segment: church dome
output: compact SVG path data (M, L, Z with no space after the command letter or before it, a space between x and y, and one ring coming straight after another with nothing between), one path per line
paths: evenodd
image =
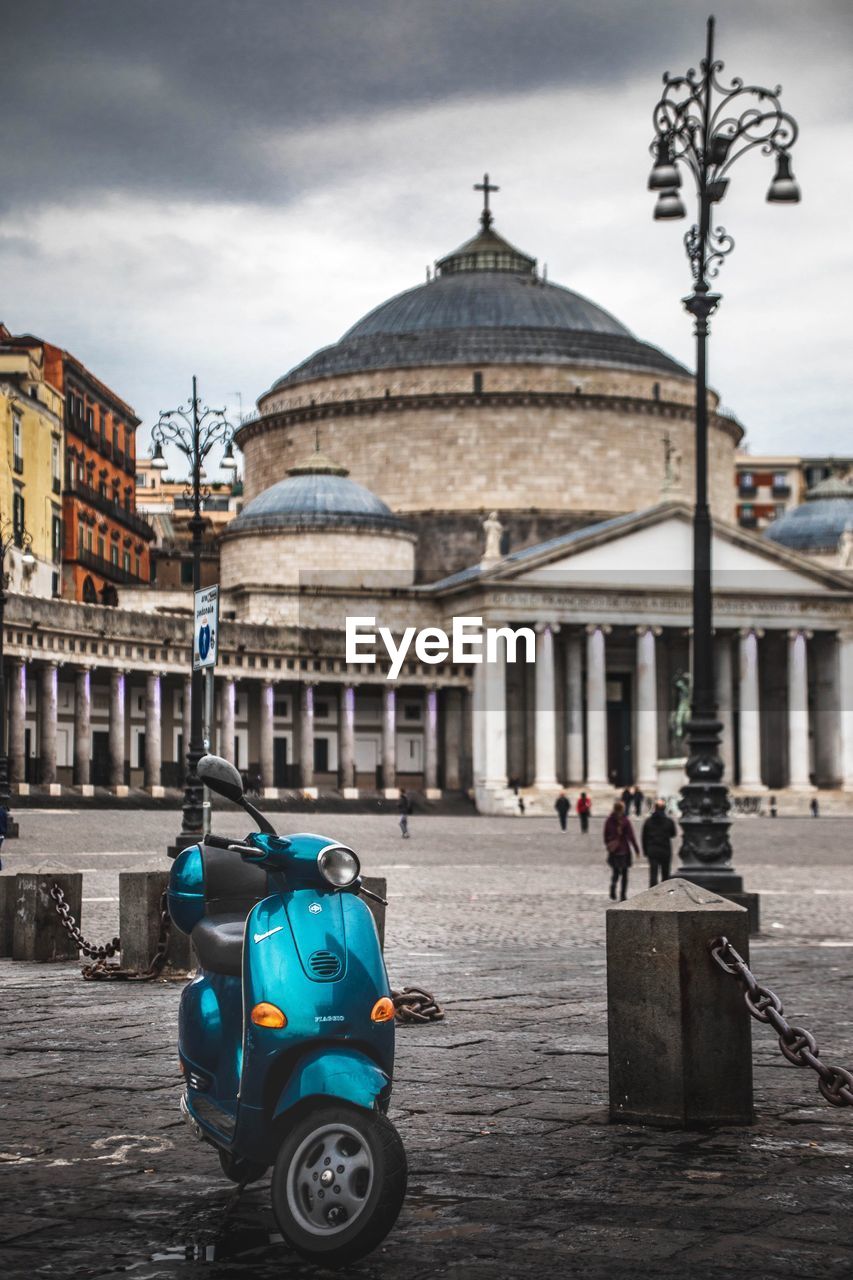
M809 489L804 503L789 510L772 523L764 535L769 539L789 548L809 554L832 554L836 552L842 534L848 525L853 526L853 484L837 477L829 477Z
M611 314L575 291L548 282L536 272L536 260L520 251L493 230L488 209L483 214L480 231L469 241L436 263L434 278L380 304L350 328L336 344L323 348L275 382L272 392L318 378L376 369L479 364L586 364L638 369L684 376L684 367L653 346L639 340Z
M318 450L310 458L289 468L284 479L265 489L250 501L228 527L228 537L252 529L360 527L378 530L398 531L406 526L379 497L350 478L347 469L330 460Z

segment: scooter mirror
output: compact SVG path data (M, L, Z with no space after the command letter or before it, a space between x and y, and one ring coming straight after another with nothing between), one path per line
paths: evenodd
M207 787L235 803L240 803L243 798L243 783L239 771L228 760L208 753L200 759L197 766L198 776Z

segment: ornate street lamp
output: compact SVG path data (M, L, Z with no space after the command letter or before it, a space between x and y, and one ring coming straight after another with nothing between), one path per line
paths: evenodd
M163 452L164 446L175 445L189 461L190 474L185 493L193 506L189 526L192 537L193 591L201 589L201 566L202 536L205 524L202 514L202 501L210 492L202 486L205 459L216 444L225 444L225 450L219 466L232 472L238 466L233 452L233 429L223 411L202 406L197 390L197 378L193 376L191 401L173 410L161 411L159 420L152 431L152 466L163 471L168 465ZM190 741L187 748L187 768L182 815L182 829L168 853L173 856L203 836L203 786L197 774L197 764L203 754L203 674L200 669L191 671Z
M11 797L9 778L7 712L4 661L4 629L6 592L11 580L11 574L6 570L5 561L7 553L13 545L20 550L21 565L29 567L35 565L36 559L32 550L32 537L21 524L19 528L12 520L0 518L0 805L9 809ZM7 836L18 836L18 824L9 819L7 825Z
M719 750L721 725L718 720L714 688L711 556L711 521L708 503L708 428L706 352L710 318L722 298L708 286L735 243L722 226L712 226L712 208L726 195L731 167L743 154L757 148L775 160L775 171L766 198L773 203L796 203L801 196L791 171L789 152L799 133L795 120L780 107L780 90L745 85L741 79L721 80L723 63L714 58L714 17L707 19L707 49L698 74L692 69L682 76L663 75L664 92L654 111L655 138L651 149L655 160L647 185L659 194L653 217L666 220L686 215L680 192L682 168L694 177L698 201L698 222L684 236L695 287L683 303L696 322L696 491L693 545L693 682L686 784L682 789L680 803L683 838L679 874L722 893L742 892L742 883L731 864L729 801Z

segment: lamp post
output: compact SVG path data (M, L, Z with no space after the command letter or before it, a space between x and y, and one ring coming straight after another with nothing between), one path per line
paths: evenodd
M0 519L0 805L9 810L11 797L9 776L7 709L5 671L4 666L4 635L5 609L7 597L6 592L12 577L6 570L6 553L15 545L21 552L21 565L32 566L36 561L32 549L32 538L23 525L8 519ZM18 836L18 825L8 818L6 836Z
M724 64L714 57L715 20L707 19L707 47L698 75L692 68L682 76L663 75L664 92L653 113L655 137L651 147L655 160L647 185L659 194L653 217L665 220L686 216L680 192L682 168L693 176L698 202L698 220L683 239L693 275L693 292L682 301L695 322L696 350L696 492L693 527L693 684L688 736L687 782L681 791L681 875L722 893L742 892L742 882L731 864L729 798L719 751L721 725L718 720L714 687L711 554L712 529L708 500L707 342L710 318L722 299L709 285L735 243L722 226L712 225L712 210L725 196L733 163L755 147L775 159L775 171L766 198L773 203L796 203L801 196L791 171L789 152L799 133L795 120L780 107L780 90L747 85L737 77L727 84L720 79Z
M201 484L205 478L204 461L216 443L225 444L225 452L219 466L234 471L237 465L233 452L233 430L223 411L202 406L197 389L197 378L193 375L191 400L174 410L161 411L159 420L152 431L152 466L163 471L168 465L163 452L164 446L174 445L186 456L190 472L186 493L192 504L192 513L189 524L192 539L193 575L193 592L200 590L202 538L205 523L202 513L202 503L208 492ZM191 680L191 696L190 743L184 745L187 755L187 767L182 814L182 828L169 852L172 857L201 838L203 831L203 786L197 774L198 762L203 754L203 672L193 669Z

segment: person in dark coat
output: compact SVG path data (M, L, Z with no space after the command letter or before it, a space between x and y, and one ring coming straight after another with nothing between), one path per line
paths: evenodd
M634 794L633 798L634 808L634 812L637 817L640 817L642 813L642 806L644 799L644 794L639 787L633 787Z
M625 786L621 794L621 799L625 809L625 814L630 814L632 808L634 792L635 788L631 786Z
M557 811L561 830L564 832L567 830L567 819L570 809L570 802L564 790L561 791L555 803L555 810Z
M405 789L401 788L399 793L398 802L399 823L402 838L410 838L410 834L408 826L408 821L411 810L411 803Z
M632 864L632 852L640 853L632 825L625 811L625 805L620 801L616 801L604 825L604 841L607 852L607 862L612 871L610 890L610 898L616 900L617 884L620 884L620 898L624 901L627 895L628 870Z
M678 832L675 823L667 813L665 801L657 798L652 813L643 825L641 837L643 851L649 863L649 886L654 887L658 882L658 877L662 881L671 877L672 841Z
M589 820L592 804L591 800L587 795L585 791L582 791L576 805L576 811L579 818L581 834L588 834L589 828Z

